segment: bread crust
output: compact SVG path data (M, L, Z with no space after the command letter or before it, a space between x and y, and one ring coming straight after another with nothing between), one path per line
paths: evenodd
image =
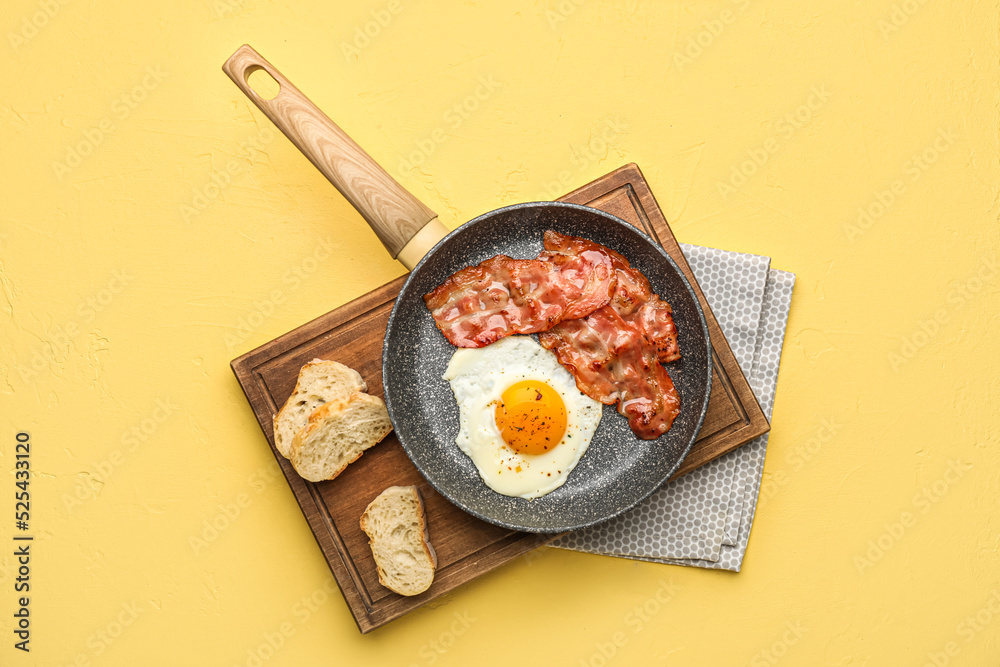
M306 426L295 435L289 449L289 458L299 475L311 482L333 480L366 451L381 441L393 430L384 402L379 398L357 390L345 399L328 401L315 410L310 416ZM311 466L302 461L303 447L326 426L329 420L348 419L349 412L356 408L360 410L376 410L380 412L378 418L384 418L385 424L383 428L368 435L364 444L351 443L360 448L356 451L346 453L347 445L340 445L339 453L346 456L339 467L333 470L326 470L321 474L316 473Z
M275 447L282 456L290 458L292 441L296 432L305 425L296 428L294 411L299 410L306 410L307 419L317 409L330 400L328 396L317 396L309 393L304 385L311 371L317 366L328 366L331 372L341 376L340 381L346 384L345 389L348 396L357 391L367 391L367 386L360 374L354 369L335 361L316 358L302 366L299 372L295 387L285 403L272 420L272 425ZM290 434L285 434L285 423L292 430ZM305 406L296 405L301 401L305 401Z
M425 507L422 496L416 486L392 486L382 491L366 508L359 521L360 528L367 534L379 577L380 584L398 594L408 596L418 595L426 591L433 582L438 564L436 552L430 542ZM430 566L431 576L426 588L410 592L395 589L391 586L382 563L380 562L374 545L378 537L369 531L369 515L375 505L381 501L390 502L387 495L401 492L411 494L416 503L419 510L416 517L422 538L420 542Z

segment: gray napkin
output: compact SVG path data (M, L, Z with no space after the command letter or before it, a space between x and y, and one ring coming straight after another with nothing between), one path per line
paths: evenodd
M744 555L758 495L767 439L765 435L661 488L638 507L609 522L568 534L550 545L555 547L653 561L739 571ZM770 415L794 278L794 274L769 270L770 258L692 246L681 246L738 360L766 414Z

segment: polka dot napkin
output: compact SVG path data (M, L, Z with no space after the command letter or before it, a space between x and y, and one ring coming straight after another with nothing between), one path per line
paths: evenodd
M608 522L566 535L549 546L649 561L739 571L745 553L760 486L767 440L766 434L661 488L640 506ZM742 369L769 419L774 401L781 352L795 278L794 274L770 269L770 258L682 244L682 249Z

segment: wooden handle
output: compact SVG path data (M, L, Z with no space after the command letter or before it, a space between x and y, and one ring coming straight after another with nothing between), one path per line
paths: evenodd
M223 70L254 103L299 149L347 199L369 224L394 258L422 228L438 216L405 189L339 127L265 59L248 45L243 45L223 64ZM272 76L279 86L279 92L272 100L264 99L254 91L248 83L249 74L262 69Z

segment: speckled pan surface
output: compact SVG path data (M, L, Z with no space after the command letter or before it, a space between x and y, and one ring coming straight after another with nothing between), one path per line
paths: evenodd
M403 287L390 316L383 351L383 379L386 402L399 440L416 467L443 496L473 515L500 526L532 532L560 532L590 526L618 515L644 500L673 474L692 446L706 412L711 381L710 344L705 318L688 282L669 256L650 237L616 217L585 206L554 202L538 202L505 207L480 216L450 233L416 266ZM504 496L493 491L482 480L473 463L454 443L459 429L458 408L448 382L441 378L455 349L437 329L422 298L455 271L501 253L517 258L534 258L542 248L543 233L547 229L591 239L621 253L648 277L654 290L672 305L682 359L666 366L681 397L681 412L670 431L655 441L638 440L613 406L604 406L602 419L590 446L563 486L543 497L529 500Z

